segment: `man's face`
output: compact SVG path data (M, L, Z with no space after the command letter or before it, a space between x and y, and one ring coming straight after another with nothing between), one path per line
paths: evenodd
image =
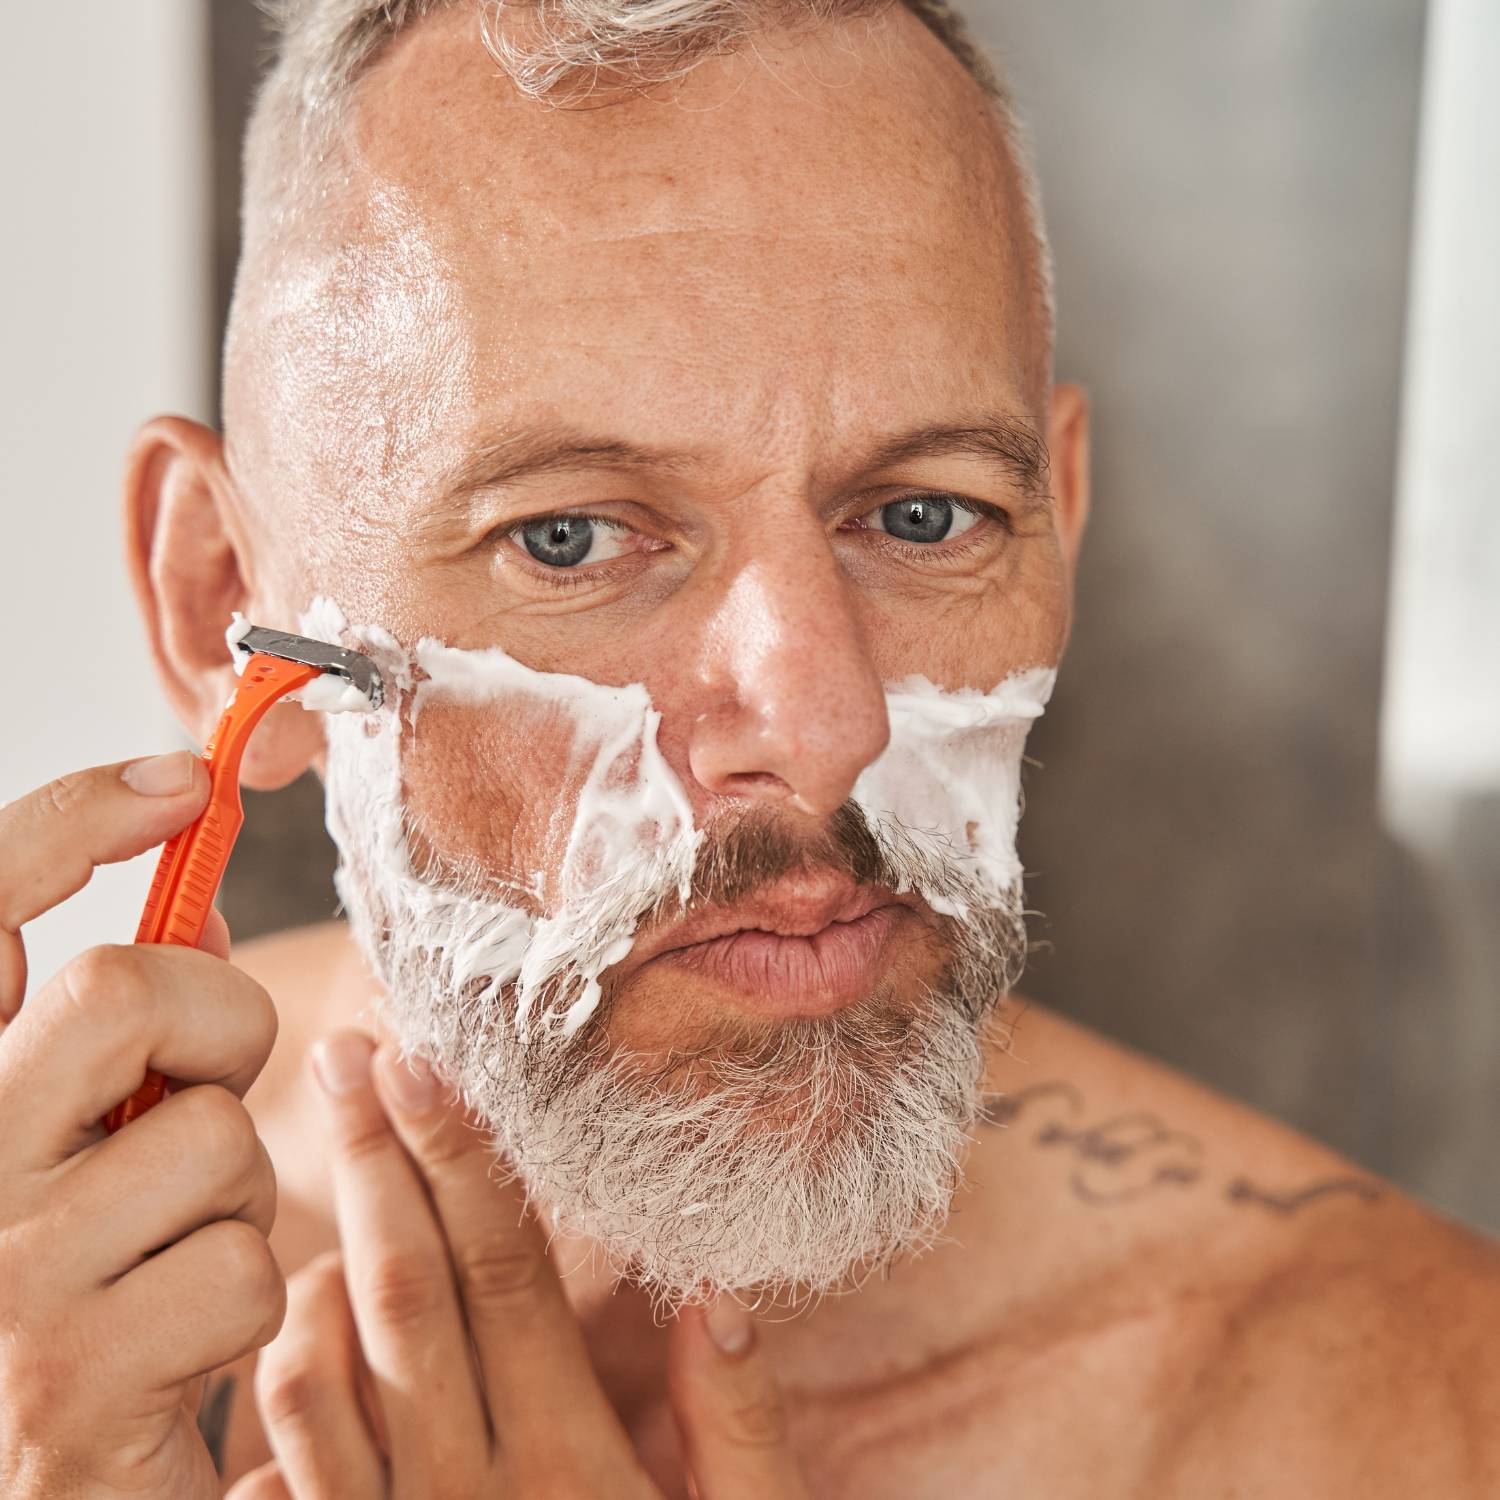
M1047 426L1046 351L1027 283L1020 196L980 91L906 11L799 39L761 38L756 53L704 64L680 87L598 108L554 109L512 96L484 55L463 7L425 22L393 47L364 82L354 119L358 169L314 242L298 244L250 293L249 334L232 360L226 411L230 469L250 509L278 516L258 559L263 613L289 623L315 593L411 642L429 635L468 649L497 645L534 670L645 687L661 716L657 742L707 832L751 821L777 835L781 897L823 900L849 878L789 865L786 848L822 846L856 779L888 743L885 685L919 674L943 689L989 689L1016 669L1056 663L1068 629L1071 541L1034 467ZM403 754L405 808L424 857L491 876L497 890L532 884L539 910L552 900L578 790L565 723L549 711L433 702ZM648 929L611 976L610 1042L647 1055L709 1044L722 1026L774 1033L763 998L711 971L648 960L661 938ZM907 900L859 982L900 1004L937 978L950 955L942 924L921 901Z

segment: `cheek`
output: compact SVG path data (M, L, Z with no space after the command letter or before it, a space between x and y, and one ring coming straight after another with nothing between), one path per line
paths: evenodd
M1001 675L1035 665L1054 665L1060 660L1067 637L1071 611L1071 583L1055 536L1039 546L1030 566L1007 599L1003 617L1005 654L1001 664Z
M542 902L552 904L580 790L590 765L575 754L573 724L553 706L521 699L482 707L436 702L425 705L404 744L403 785L413 863L420 870L435 857L439 868L456 865L490 881L491 892L535 911L538 903L506 888L513 883L532 893L540 871Z
M1067 637L1071 595L1061 557L1054 543L1037 540L1015 564L991 576L944 580L940 585L879 602L866 629L882 679L889 685L916 673L949 688L968 686L988 690L1016 671L1058 663Z

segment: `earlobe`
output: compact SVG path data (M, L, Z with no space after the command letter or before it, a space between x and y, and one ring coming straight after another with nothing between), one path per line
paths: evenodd
M1077 384L1063 383L1054 388L1049 424L1048 440L1052 489L1060 541L1070 578L1074 574L1091 501L1090 464L1090 411L1088 393Z
M159 680L175 714L199 745L206 742L235 684L223 633L236 609L252 615L256 596L246 542L239 532L241 511L223 457L222 438L206 426L180 417L159 417L149 422L138 432L128 456L123 497L126 558ZM318 716L291 705L275 709L257 730L245 758L241 780L261 790L285 785L306 769L323 744Z

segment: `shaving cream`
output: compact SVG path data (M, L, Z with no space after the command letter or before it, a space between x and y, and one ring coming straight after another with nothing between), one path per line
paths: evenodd
M336 885L347 909L357 919L364 893L378 888L382 909L419 914L415 927L436 935L450 992L485 1005L514 985L516 1035L523 1042L537 1025L570 1037L586 1023L601 999L599 976L629 952L641 914L642 891L687 893L702 834L694 825L690 798L656 744L660 717L644 685L606 686L575 675L535 671L496 647L467 651L428 637L406 647L377 625L351 626L336 603L320 596L302 616L301 630L314 638L346 644L372 657L387 681L387 701L374 714L328 718L327 823L342 855ZM886 692L891 731L888 747L858 778L850 796L878 838L901 845L913 887L938 911L962 920L972 907L1019 902L1021 870L1015 848L1023 742L1031 722L1042 712L1054 682L1054 669L1038 667L1013 674L991 690L944 691L918 675L891 685ZM498 900L491 871L439 883L414 870L403 817L402 735L411 732L426 705L438 700L476 706L538 702L572 727L571 755L583 773L550 912L542 912L543 875L513 876ZM378 919L354 927L369 944Z

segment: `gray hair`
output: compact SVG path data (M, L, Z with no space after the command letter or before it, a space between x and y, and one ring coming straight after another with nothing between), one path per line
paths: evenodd
M1054 326L1053 270L1029 139L995 65L972 37L964 20L948 0L510 0L297 0L260 0L280 35L278 54L258 96L246 138L246 235L254 228L249 208L259 200L278 224L296 210L295 198L304 195L306 163L319 168L337 148L340 127L359 78L389 42L429 13L464 3L477 11L484 46L518 90L536 98L576 98L606 79L642 88L681 76L707 57L732 52L756 32L773 25L810 28L877 13L894 2L903 5L941 41L990 98L1024 198L1034 294L1049 350ZM524 10L528 24L519 39L500 24L504 13Z

